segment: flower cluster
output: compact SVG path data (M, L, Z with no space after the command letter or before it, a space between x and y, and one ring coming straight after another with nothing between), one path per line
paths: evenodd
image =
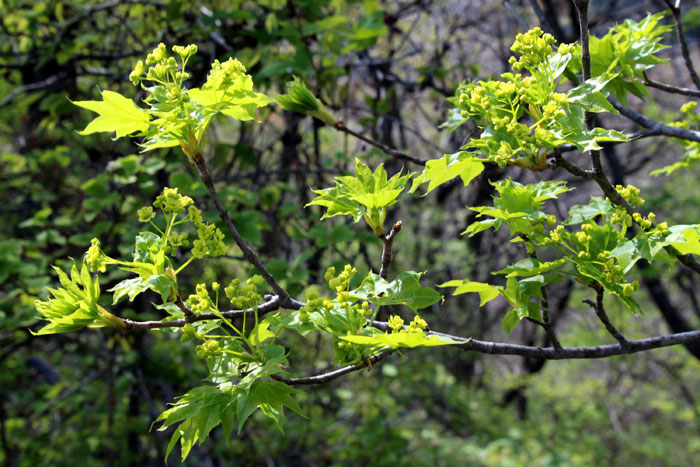
M206 359L210 358L215 357L221 353L221 350L219 342L215 340L208 340L199 345L195 348L196 354L199 359Z
M205 312L210 309L211 305L211 301L208 290L205 284L201 283L196 285L196 293L189 296L185 303L193 312L197 316L201 313Z
M180 339L182 343L184 343L198 337L198 334L195 327L190 323L186 323L183 327L181 331L181 335Z
M162 193L158 196L153 204L153 206L161 209L164 214L177 214L185 211L186 207L193 205L193 201L190 197L178 194L178 188L173 188L165 187ZM148 214L146 210L143 214L145 218ZM142 214L139 210L140 219Z
M226 244L223 242L224 236L223 232L214 225L203 222L200 210L194 206L190 206L188 212L190 220L194 223L197 229L197 234L198 238L193 242L192 255L196 258L200 258L206 256L223 256L226 252Z
M138 210L137 212L139 219L140 222L145 223L150 222L155 216L155 212L154 212L152 207L151 206L147 206Z
M700 122L700 115L696 111L698 103L697 101L690 101L680 106L680 112L684 114L689 122L696 125ZM686 127L690 126L686 121Z
M324 305L326 301L330 302L331 301L320 297L318 290L312 289L306 295L306 303L303 307L299 309L299 320L302 322L308 322L309 318L309 314L315 312L319 311ZM332 307L332 302L330 304Z
M228 60L222 63L215 59L207 79L207 85L213 85L224 88L231 86L239 79L245 75L246 69L242 63L236 59L230 57Z
M565 116L565 111L564 109L568 107L568 101L566 95L562 93L553 93L551 100L544 105L542 109L543 111L543 120L553 120Z
M264 279L258 275L254 275L246 280L246 282L241 286L241 279L233 279L225 289L225 294L235 308L243 310L251 308L255 308L262 299L262 297L259 292L259 288L264 284Z
M166 254L172 255L176 253L178 247L185 247L189 245L188 233L183 232L178 234L177 232L171 232L167 240L167 244L165 248Z
M610 222L614 224L619 224L626 227L631 227L633 223L632 215L631 217L623 206L617 206L612 216Z
M619 193L628 203L634 207L638 207L643 205L645 201L640 195L640 189L632 185L623 186L618 184L615 188Z
M423 319L416 315L407 328L407 332L412 333L421 333L426 331L428 327L427 322Z
M178 94L183 81L189 78L190 75L184 71L187 62L192 55L196 54L197 50L197 46L192 44L185 47L174 45L172 49L180 58L182 62L178 65L176 58L168 55L165 44L161 43L147 56L145 62L139 59L129 77L130 80L135 86L146 80L156 82L165 85L171 84L175 86L168 86L168 91L174 91L176 87Z
M403 329L404 321L401 317L396 315L391 315L388 321L388 325L390 329L391 328L393 332L399 332Z
M514 57L510 58L509 62L514 70L526 69L533 70L542 64L548 61L554 53L552 45L555 41L554 37L548 33L544 33L539 27L535 27L524 34L518 34L515 41L510 50L522 54L519 60Z
M404 328L404 321L401 317L396 315L391 315L388 321L388 325L394 333L400 333L404 332L411 333L422 333L426 331L428 327L428 323L417 315L415 316L409 325Z
M324 279L328 282L329 287L339 293L338 297L341 302L348 301L350 295L344 295L342 300L340 294L348 290L352 278L358 272L356 268L346 264L343 270L336 278L335 273L336 271L334 267L328 268L324 275Z
M604 265L603 279L609 283L618 283L624 280L624 275L623 275L621 266L618 264L614 258L609 258L605 260Z

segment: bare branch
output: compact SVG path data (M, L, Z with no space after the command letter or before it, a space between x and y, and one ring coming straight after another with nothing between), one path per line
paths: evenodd
M667 125L656 121L640 113L630 109L624 106L612 96L609 96L608 99L613 106L625 117L650 131L644 133L645 136L657 136L662 135L691 141L700 142L700 132Z
M224 311L219 314L209 313L201 313L198 315L194 315L181 319L166 321L138 321L127 319L122 319L126 330L139 329L152 329L159 328L182 327L189 323L199 321L220 319L222 315L226 319L242 318L245 315L254 316L255 310L251 308L246 310L232 310ZM274 296L267 301L257 307L258 316L260 316L280 308L280 297Z
M686 39L682 27L680 4L680 1L673 2L670 0L665 0L665 2L671 11L673 16L678 39L681 47L681 52L687 69L695 86L700 90L700 79L694 67L689 51Z
M204 158L202 154L196 154L192 161L207 189L221 218L237 244L248 261L255 266L266 281L272 288L279 297L281 307L292 309L300 309L304 304L292 298L288 293L276 280L266 268L255 252L246 243L232 222L228 213L223 206L219 198L208 170Z
M688 332L628 341L628 345L615 344L587 347L565 347L560 350L550 347L546 348L503 343L489 342L473 339L467 340L463 338L432 332L430 334L442 336L464 341L464 343L457 345L464 350L490 354L515 355L554 360L575 359L586 359L603 358L620 355L629 354L670 346L683 344L700 340L700 330Z
M339 131L351 135L372 146L380 150L390 156L397 159L409 161L424 167L427 161L407 154L371 139L346 127L341 120L332 126Z
M596 301L594 302L588 298L586 298L582 301L593 308L599 319L604 325L607 331L619 342L621 346L625 347L629 345L629 341L618 331L610 321L605 311L603 303L604 288L599 285L595 287L596 293Z
M392 250L393 240L395 235L399 233L402 227L402 221L398 221L392 228L389 234L385 235L379 235L379 237L383 243L383 247L381 259L381 268L379 274L383 279L387 279L389 265L392 259Z
M394 352L394 350L387 350L371 357L357 364L344 367L334 371L318 375L298 378L284 378L277 375L270 375L274 379L283 382L289 385L307 385L327 383L349 373L360 370L367 367L371 369L372 365L380 361L388 355Z
M182 299L180 295L178 293L175 303L178 307L184 313L186 321L190 322L193 321L196 316L192 310L186 306Z
M586 179L592 179L594 175L593 171L589 171L582 168L565 159L561 154L559 148L554 148L553 152L555 161L553 165L549 166L550 168L555 169L560 166L573 175Z
M690 89L691 88L678 87L655 81L650 79L645 75L645 84L652 87L671 93L690 96L696 97L700 97L700 90Z
M26 92L34 92L47 90L68 77L68 73L58 73L60 74L53 75L45 79L40 81L19 86L10 91L0 102L0 109L12 103L15 98L19 95Z
M462 343L453 345L464 350L487 354L510 355L515 355L540 359L556 360L577 359L594 359L634 353L665 347L700 341L700 330L653 337L637 340L629 340L627 346L617 344L583 347L565 347L558 349L551 347L541 347L485 341L442 333L429 330L428 334L451 339ZM373 321L371 326L384 331L389 329L387 322Z

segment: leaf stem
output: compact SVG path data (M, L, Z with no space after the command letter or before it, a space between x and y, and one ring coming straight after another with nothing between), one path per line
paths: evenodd
M175 271L175 275L179 274L184 268L192 262L195 258L196 257L192 256L183 264Z

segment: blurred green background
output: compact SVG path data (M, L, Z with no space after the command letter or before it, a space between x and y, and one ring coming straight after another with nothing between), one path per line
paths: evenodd
M140 227L135 210L150 203L164 186L175 187L209 209L206 190L178 149L144 153L130 140L113 141L108 135L78 136L92 116L68 101L95 99L106 88L140 100L144 96L127 80L133 65L159 44L197 44L200 52L189 64L192 86L202 85L212 60L237 57L248 69L260 91L276 96L293 75L300 76L344 124L382 143L430 160L457 151L474 132L469 123L450 135L437 127L448 118L448 98L460 82L488 78L508 70L509 48L517 33L538 25L565 43L577 40L578 28L570 1L367 0L149 1L0 1L0 461L9 466L162 465L169 434L150 426L166 404L198 383L206 373L192 346L165 332L121 332L103 329L37 338L30 334L40 328L33 305L56 280L49 265L65 266L70 258L81 258L93 237L99 237L107 255L126 255ZM298 398L308 419L289 413L284 436L259 413L227 444L219 430L189 455L186 465L513 465L692 465L700 453L700 351L678 347L600 361L541 362L517 357L494 357L443 349L424 349L388 358L382 364L322 386L305 388ZM374 165L384 162L390 174L400 171L403 164L316 121L273 106L256 122L220 121L211 133L209 161L223 201L243 235L265 258L270 269L294 296L320 281L327 266L351 263L362 272L378 267L381 244L365 226L335 219L320 223L320 209L303 209L314 189L330 186L332 177L353 169L355 156ZM492 190L487 181L508 176L524 182L534 182L534 175L513 167L504 170L490 168L467 188L451 182L425 197L406 197L389 215L405 225L395 244L393 270L427 271L424 283L434 285L456 278L481 280L513 259L517 250L497 235L459 236L474 216L464 206L487 204ZM696 189L697 169L651 179L649 172L679 157L680 150L671 141L647 140L604 154L614 178L636 183L656 213L676 223L697 223L700 194ZM656 309L658 296L649 292L645 314L637 319L610 302L610 316L630 338L668 333L670 320L692 328L700 322L696 279L679 270L648 270L651 279L662 278L670 308ZM505 307L480 308L472 296L451 297L425 314L431 328L461 335L533 345L543 339L528 322L507 337L499 328ZM560 339L566 346L607 344L610 340L582 300L586 290L562 282L550 294ZM603 35L612 24L666 8L663 1L592 1L591 33ZM333 358L329 340L289 335L286 343L299 376L323 372ZM230 255L188 268L190 283L246 277L251 267L232 249ZM666 37L668 62L653 76L678 85L689 85L674 35ZM692 5L684 9L683 19L693 56L699 52L700 10ZM658 119L672 119L683 99L656 96L644 109ZM116 309L120 316L158 319L147 294ZM574 180L575 192L561 202L571 204L597 192L592 185ZM116 271L102 283L105 290L122 278ZM621 119L605 123L625 128Z

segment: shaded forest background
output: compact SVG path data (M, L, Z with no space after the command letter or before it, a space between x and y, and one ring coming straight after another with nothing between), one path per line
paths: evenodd
M295 74L347 125L383 144L427 160L456 152L476 131L470 123L449 134L438 126L448 118L449 98L460 82L483 79L509 71L510 47L517 33L538 25L564 43L579 39L575 12L570 1L409 1L343 0L169 2L163 1L0 1L0 460L6 465L161 465L170 433L148 428L167 403L199 382L206 372L191 346L167 332L94 330L37 338L29 334L40 327L33 304L56 279L49 267L82 256L96 235L109 255L126 255L140 227L135 210L150 203L165 185L175 187L207 208L206 190L178 151L162 150L141 155L133 142L76 135L92 117L68 101L94 99L103 88L136 98L143 97L127 80L133 65L158 44L198 44L199 54L188 66L193 87L204 83L211 61L236 56L248 69L260 91L275 96ZM227 444L219 431L191 453L186 465L427 465L686 465L700 454L700 346L688 346L596 361L553 362L424 348L404 357L396 354L375 368L323 386L309 387L299 399L308 419L289 415L284 436L266 419L257 416ZM208 157L221 195L245 239L260 252L277 279L297 296L321 280L327 266L355 265L363 273L379 266L381 243L368 229L336 219L320 223L320 209L301 208L312 199L310 189L331 186L332 177L353 169L355 156L374 165L384 162L390 175L410 166L314 120L274 106L261 115L261 123L222 121L214 129ZM520 169L491 167L466 189L459 181L445 185L424 198L407 196L391 215L409 225L394 245L393 272L409 269L426 272L424 283L437 284L463 277L486 282L491 271L511 264L518 250L502 235L459 236L475 216L464 207L489 203L492 188L487 181L507 177L523 182L537 181L535 174ZM669 140L648 139L604 150L604 160L614 182L639 185L650 209L676 223L698 223L697 168L654 178L648 173L680 158L681 149ZM630 338L694 329L700 322L697 279L679 269L649 269L641 277L645 315L635 319L611 300L608 313ZM424 312L431 326L449 333L534 345L544 341L536 326L525 322L507 337L499 327L507 305L499 302L479 309L478 298L462 295ZM561 340L571 346L609 342L579 289L565 281L550 291L553 318ZM665 1L592 1L591 34L603 35L611 25L667 9ZM322 371L333 358L327 340L291 337L292 359L307 374ZM247 277L251 269L234 247L228 255L189 269L192 287L199 278ZM673 33L664 39L670 61L651 72L654 79L692 87ZM654 101L630 103L661 120L672 120L686 98L654 92ZM700 55L700 7L688 1L682 19L692 56ZM558 212L599 192L590 182L572 180L575 190L558 201ZM116 310L124 317L157 318L146 294ZM632 128L622 117L605 116L605 127ZM115 271L104 289L123 278Z

